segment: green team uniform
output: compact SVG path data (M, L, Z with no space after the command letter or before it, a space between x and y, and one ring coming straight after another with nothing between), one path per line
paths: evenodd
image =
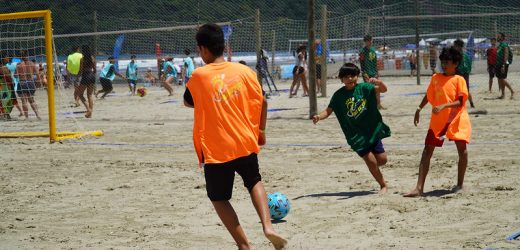
M375 88L374 84L366 83L358 83L353 90L348 90L344 87L336 91L332 97L328 107L332 109L336 116L348 143L354 151L359 152L369 147L378 141L391 135L390 128L382 122L382 117L377 107Z
M457 66L457 73L461 75L463 75L470 74L472 69L472 62L470 57L465 53L463 53L463 59L461 63Z
M505 48L509 48L510 49L508 44L504 42L502 42L498 45L497 50L496 61L496 65L498 65L500 66L504 64L504 50ZM506 64L510 64L509 63L506 59Z
M376 77L378 73L377 68L377 56L376 52L374 48L369 48L363 47L360 51L359 53L361 70L363 74L367 74L369 78L374 77Z

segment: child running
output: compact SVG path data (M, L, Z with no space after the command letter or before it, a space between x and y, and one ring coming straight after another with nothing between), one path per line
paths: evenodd
M223 55L224 47L224 35L222 30L217 24L203 24L195 35L201 58L207 65L195 70L187 85L184 95L184 102L186 106L194 108L193 142L200 164L204 166L207 194L221 220L235 241L239 249L251 249L249 242L234 210L230 202L232 195L235 171L241 176L244 182L244 186L248 189L252 202L261 221L264 234L276 249L283 249L288 241L275 232L271 222L266 193L260 175L257 155L260 150L259 146L265 143L265 129L267 113L267 102L263 96L256 74L248 67L238 63L226 62Z
M177 76L177 71L175 66L173 63L173 57L168 57L165 62L163 67L165 67L163 69L165 76L163 83L164 88L168 91L170 97L173 95L173 89L172 84L175 80Z
M333 111L335 113L348 143L351 147L365 162L370 172L380 186L379 194L383 194L387 192L387 185L378 167L387 163L387 157L381 140L390 136L391 132L389 127L383 123L382 118L377 105L377 92L387 92L387 87L381 80L374 78L369 78L369 83L358 83L358 78L360 74L360 70L355 64L349 63L345 63L339 70L339 77L344 86L335 92L327 108L319 114L313 116L312 120L315 124L324 119L328 118Z
M122 75L115 70L114 61L115 63L114 57L110 56L108 59L109 62L104 66L100 74L100 82L102 86L102 89L97 92L95 96L96 96L96 99L100 93L104 93L103 94L100 99L104 99L105 96L110 93L113 89L112 83L115 78L116 75L122 78L122 79L126 79L126 77Z
M433 75L427 90L426 94L423 98L415 113L414 121L415 127L419 122L420 112L424 106L429 102L432 106L432 112L429 129L426 136L424 149L422 155L419 167L419 177L415 188L408 193L404 194L405 197L415 197L424 195L424 188L425 180L429 170L430 160L433 154L435 147L442 147L445 137L455 142L459 154L457 184L452 191L460 191L463 187L463 182L468 160L468 154L466 146L469 143L471 134L471 126L468 113L465 104L468 98L468 91L464 78L456 74L457 65L462 62L462 54L456 47L451 47L442 49L439 58L441 62L441 66L444 72Z

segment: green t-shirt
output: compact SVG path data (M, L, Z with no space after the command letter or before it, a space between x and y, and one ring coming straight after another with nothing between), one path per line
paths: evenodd
M383 123L381 115L377 107L377 104L374 85L369 83L358 83L353 90L348 90L344 87L336 91L332 97L328 107L332 109L336 116L348 143L354 151L358 152L372 145L379 140L390 136L391 132L389 127Z
M504 49L509 47L509 45L507 43L503 42L501 42L498 46L497 48L496 65L503 65L504 59Z
M462 75L465 74L470 74L472 69L472 62L470 57L465 53L463 53L463 59L461 63L457 66L457 73Z
M368 77L373 77L377 76L378 71L377 70L377 57L376 52L373 47L369 48L364 47L359 52L360 60L361 72L362 70L363 74L367 73Z

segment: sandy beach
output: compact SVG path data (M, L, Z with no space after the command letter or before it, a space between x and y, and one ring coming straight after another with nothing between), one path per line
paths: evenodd
M429 78L423 77L423 84L418 86L412 77L382 77L389 89L383 96L383 119L392 129L392 137L383 140L389 161L381 170L389 185L389 194L377 195L378 186L360 157L349 148L334 115L314 126L309 119L309 99L302 97L288 98L289 81L277 82L280 94L270 97L266 143L259 156L261 172L267 192L283 192L291 201L292 209L288 216L274 225L278 232L289 239L288 249L464 249L520 249L520 240L507 241L506 237L520 230L520 205L518 181L520 170L520 94L514 99L497 100L498 88L495 80L492 93L488 93L487 74L471 75L471 90L477 108L469 111L488 111L470 115L473 131L464 193L450 192L456 181L458 155L453 142L447 142L434 153L425 187L426 196L421 198L403 198L402 193L412 190L417 180L418 167L431 112L431 105L424 108L418 128L413 125L413 115L427 87ZM203 173L198 167L192 144L192 110L181 105L184 87L178 86L173 97L168 97L166 91L158 87L150 87L146 97L127 96L128 88L122 84L116 86L115 93L104 100L96 100L92 119L82 117L83 107L67 108L72 100L72 90L62 90L57 112L73 112L67 117L58 116L58 123L67 124L67 129L86 130L103 130L106 135L50 144L46 138L15 139L0 139L0 249L235 249L234 242L217 216L206 194ZM260 223L241 179L236 177L232 201L250 241L255 249L272 249L271 245L263 236ZM31 117L29 121L0 121L1 131L11 131L17 128L46 130L47 122ZM332 94L342 85L336 78L328 81L328 97L318 99L319 111L326 107ZM519 73L510 73L509 78L514 89L520 92ZM40 90L36 97L41 108L47 103L44 93Z

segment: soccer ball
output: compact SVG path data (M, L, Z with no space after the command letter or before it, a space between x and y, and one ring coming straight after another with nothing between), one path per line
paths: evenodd
M147 89L145 87L141 87L136 90L138 91L136 91L138 96L143 97L147 94Z
M275 220L279 220L283 218L289 213L291 206L289 201L287 197L281 193L279 192L274 192L276 193L272 193L268 194L268 206L270 210L270 213L271 219Z

